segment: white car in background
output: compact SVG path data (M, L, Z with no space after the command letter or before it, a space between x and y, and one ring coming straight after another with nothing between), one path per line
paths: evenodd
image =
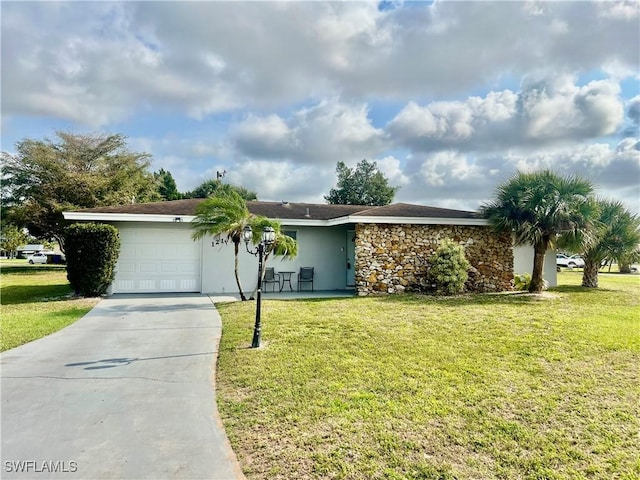
M569 256L562 254L556 254L556 261L557 267L576 268L584 268L584 261L581 256L577 254L575 255Z
M39 252L34 254L27 257L27 260L29 264L46 264L48 260L48 256L47 254L42 252Z

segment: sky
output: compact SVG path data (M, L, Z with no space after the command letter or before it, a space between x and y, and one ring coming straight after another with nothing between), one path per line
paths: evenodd
M621 200L632 212L640 212L640 2L437 1L433 2L171 2L1 2L1 149L12 154L19 139L55 139L55 132L125 134L131 151L152 153L151 170L170 170L181 192L192 188L226 170L223 181L252 189L260 200L324 203L324 197L336 183L336 163L342 161L352 168L362 159L374 161L398 191L394 201L475 211L493 197L497 186L517 173L549 168L563 175L579 175L593 181L599 196Z

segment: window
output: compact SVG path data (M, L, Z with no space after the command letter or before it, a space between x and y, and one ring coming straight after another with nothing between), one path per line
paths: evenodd
M297 231L293 230L282 230L282 233L294 239L295 240L297 240Z

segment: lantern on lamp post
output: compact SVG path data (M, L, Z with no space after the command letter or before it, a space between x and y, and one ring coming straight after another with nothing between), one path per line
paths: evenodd
M272 247L275 242L275 230L268 226L263 228L261 240L253 251L249 249L249 243L253 237L253 232L251 226L247 225L243 230L243 238L245 242L245 246L248 253L258 256L258 268L257 295L256 312L254 330L251 348L256 348L260 347L261 341L261 297L263 270L263 261L265 251Z

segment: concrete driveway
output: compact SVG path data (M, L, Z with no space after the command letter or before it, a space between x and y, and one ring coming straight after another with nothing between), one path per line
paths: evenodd
M1 354L1 394L2 478L149 479L234 479L243 477L220 422L215 405L214 371L221 330L220 318L210 299L202 295L172 295L156 296L116 295L102 300L90 313L74 324L50 336Z

